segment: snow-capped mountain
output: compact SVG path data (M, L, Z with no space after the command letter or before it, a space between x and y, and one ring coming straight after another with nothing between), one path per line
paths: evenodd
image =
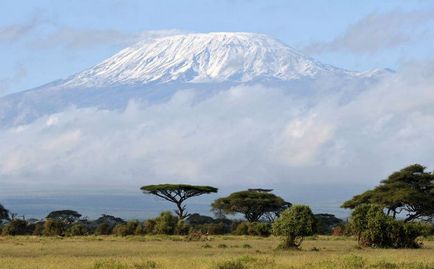
M322 72L336 72L343 71L334 67L322 64L273 39L261 34L245 33L210 33L208 34L192 34L171 36L157 39L150 42L141 42L131 47L125 49L94 67L79 73L66 81L64 85L70 87L103 87L124 84L144 84L152 82L164 83L173 81L192 82L213 82L232 81L245 82L261 78L270 78L284 80L290 80L306 76L310 77Z
M347 88L358 88L353 85L365 84L389 72L380 70L361 72L354 72L321 63L272 38L262 34L248 33L208 33L206 34L189 34L168 36L140 42L123 50L99 64L63 80L56 81L37 88L0 98L0 126L25 123L44 115L57 112L69 106L82 107L96 106L110 109L123 107L132 98L146 99L152 102L166 98L175 92L186 88L217 89L221 86L258 83L270 86L283 85L293 92L309 93L318 89L318 85L333 90Z

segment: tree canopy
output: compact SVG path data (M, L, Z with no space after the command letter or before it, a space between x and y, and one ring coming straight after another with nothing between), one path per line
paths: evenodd
M401 212L406 214L405 222L417 219L421 219L432 220L434 216L434 173L425 172L426 167L418 164L414 164L404 168L392 174L386 179L381 181L380 185L359 195L354 196L351 200L346 201L342 206L344 208L349 208L353 209L359 205L366 204L377 204L382 206L386 209L387 215L396 218Z
M285 210L273 224L273 234L277 236L284 236L284 242L282 246L284 248L298 248L301 244L303 240L304 236L308 236L313 234L315 230L316 220L309 206L303 205L295 205L290 208Z
M63 223L70 224L77 221L82 215L76 211L72 210L61 210L57 211L53 211L49 213L46 217L46 219L58 221Z
M212 205L213 210L217 212L222 212L226 214L232 214L241 213L250 222L254 222L258 221L263 217L269 214L279 215L280 212L289 207L292 203L287 202L282 198L270 192L272 190L254 189L243 191L233 193L226 197L220 198L214 201Z
M0 223L1 221L1 220L8 219L9 217L9 212L1 203L0 205Z
M202 186L182 184L160 184L158 185L149 185L141 187L141 190L146 194L151 194L170 202L175 203L177 208L175 212L181 220L182 219L188 216L188 212L186 212L186 205L183 203L189 198L206 194L215 193L219 190L217 188L209 186Z

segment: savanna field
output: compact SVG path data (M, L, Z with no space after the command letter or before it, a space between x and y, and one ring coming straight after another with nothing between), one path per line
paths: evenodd
M99 269L125 269L130 268L145 269L149 268L184 269L207 269L288 268L327 268L362 269L366 268L391 269L405 268L412 269L429 269L434 268L434 238L424 238L422 248L416 249L384 249L358 248L356 239L349 237L321 236L307 238L303 243L302 250L277 250L280 240L274 236L266 238L247 236L211 236L204 240L196 241L188 241L187 237L177 236L133 236L129 237L103 236L63 237L46 237L19 236L15 237L0 237L0 269L28 269L32 268L55 269L74 269L78 268Z

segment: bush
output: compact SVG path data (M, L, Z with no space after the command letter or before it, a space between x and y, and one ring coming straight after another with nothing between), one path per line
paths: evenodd
M76 223L69 227L66 232L66 235L71 236L81 236L86 235L88 234L88 230L86 226L84 224L80 223Z
M145 220L143 224L143 233L146 234L154 234L155 231L156 221L151 219L149 220Z
M187 235L189 233L190 227L184 220L179 220L177 223L175 230L175 234L180 235Z
M42 236L44 233L44 227L42 223L36 223L33 230L32 235L38 236Z
M210 235L221 235L226 233L226 229L224 223L213 223L209 224L206 224L202 226L205 228L205 232Z
M424 225L420 223L408 223L395 220L385 215L382 206L370 204L364 204L355 208L351 216L350 225L352 232L357 235L359 246L380 247L409 248L416 248L421 245L415 240L424 233Z
M144 225L140 224L136 227L134 234L137 235L142 235L146 234L144 232L143 226Z
M162 234L173 235L175 231L178 222L178 218L177 217L172 215L170 211L165 211L159 214L161 215L155 219L155 230L154 230L156 234Z
M273 234L280 236L284 236L284 240L281 248L298 248L301 244L303 240L304 236L312 235L315 229L315 224L316 220L311 210L308 206L304 205L294 205L282 212L280 216L273 224Z
M236 226L233 232L236 235L248 235L248 231L249 227L248 222L242 222L237 225Z
M131 220L133 221L128 221L126 224L126 231L127 235L134 235L136 231L136 230L139 226L140 224L138 220Z
M18 219L14 219L10 221L10 222L3 226L2 231L2 235L8 235L12 236L19 235L25 235L27 232L27 222L24 220Z
M95 235L107 235L111 234L112 231L110 225L107 223L102 223L98 225L95 230Z
M117 236L127 236L128 234L127 225L125 224L118 224L113 228L112 233Z
M46 220L44 224L44 235L47 236L60 236L64 235L65 229L65 225L63 222L54 220Z
M267 223L258 222L248 223L248 234L250 235L259 236L263 236L265 237L270 235L271 233L271 224Z

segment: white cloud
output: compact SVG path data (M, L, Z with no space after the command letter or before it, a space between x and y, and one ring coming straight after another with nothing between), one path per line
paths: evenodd
M427 10L402 11L396 10L383 13L373 13L361 19L354 24L349 26L343 34L328 42L316 42L308 46L304 50L308 53L315 54L320 53L338 51L342 51L358 53L375 53L381 50L395 48L411 42L417 42L421 39L431 38L433 34L432 25L434 18L434 7Z
M195 90L178 91L168 102L153 105L132 101L124 111L99 110L95 108L81 109L70 108L63 112L42 118L28 125L5 129L0 134L0 181L3 186L25 185L46 190L50 188L65 186L113 186L138 186L148 183L175 181L192 183L213 184L219 186L242 185L246 187L261 185L308 183L350 184L355 183L375 184L383 176L410 163L419 162L432 168L434 164L434 90L433 61L422 64L410 64L378 85L354 95L345 102L337 95L327 95L320 98L308 97L318 101L308 105L305 97L296 97L287 94L287 89L268 88L260 85L234 87L205 98Z

